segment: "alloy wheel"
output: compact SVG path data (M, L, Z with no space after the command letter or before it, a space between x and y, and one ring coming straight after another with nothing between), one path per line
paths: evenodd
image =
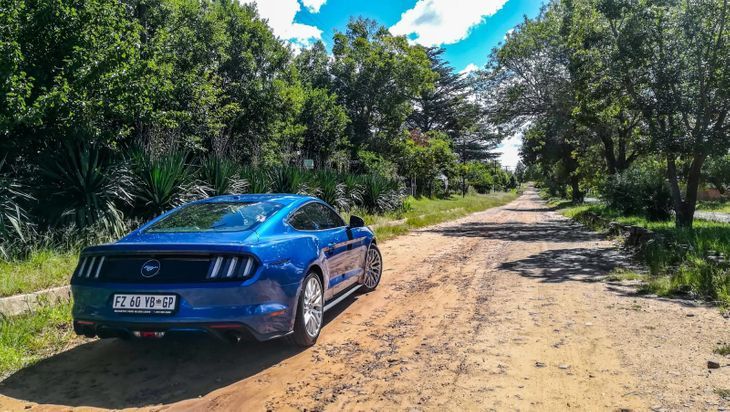
M372 289L376 287L380 279L382 270L382 261L380 253L376 249L372 248L368 251L366 270L363 284L369 289Z
M322 288L318 280L314 277L310 278L305 287L303 303L303 313L304 323L307 334L311 337L316 337L318 334L322 323L323 313L323 297Z

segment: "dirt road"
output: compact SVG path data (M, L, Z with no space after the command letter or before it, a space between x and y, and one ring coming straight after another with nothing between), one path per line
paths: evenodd
M96 341L84 344L19 372L0 383L0 409L75 407L122 408L148 407L155 410L396 410L648 410L716 410L730 407L716 391L730 388L730 366L708 371L707 359L730 363L730 359L712 353L719 342L730 342L730 321L723 319L717 309L697 307L681 302L636 296L629 287L604 282L600 278L623 260L610 244L545 208L532 191L506 206L403 236L381 244L387 269L378 291L351 299L330 314L317 346L301 352L279 342L232 346L205 339L127 344L115 341Z

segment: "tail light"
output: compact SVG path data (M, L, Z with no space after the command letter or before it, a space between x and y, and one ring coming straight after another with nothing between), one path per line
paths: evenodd
M219 280L246 279L252 276L255 271L256 262L254 258L250 256L215 256L211 262L209 271L206 278L212 280L218 279Z
M74 277L81 278L98 278L105 260L107 258L104 256L82 256L79 261L76 271L74 273Z

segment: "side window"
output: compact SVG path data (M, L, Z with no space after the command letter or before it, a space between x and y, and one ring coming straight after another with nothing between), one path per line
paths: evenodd
M330 208L322 204L317 204L317 206L320 212L322 219L321 229L327 229L345 226L345 224L341 217L334 211Z
M309 214L306 206L301 208L291 216L289 220L289 224L293 227L298 230L316 230L316 229L312 220L310 217L310 212Z
M328 207L319 203L309 203L301 208L296 212L292 216L289 220L289 224L296 229L301 230L321 230L334 228L344 226L344 222L338 214Z

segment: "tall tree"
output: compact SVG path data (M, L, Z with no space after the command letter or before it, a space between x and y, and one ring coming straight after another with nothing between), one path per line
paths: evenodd
M360 18L351 20L345 32L339 32L334 35L333 60L331 70L334 80L334 88L351 121L348 127L348 134L355 150L366 146L381 152L387 153L389 148L401 135L401 127L412 109L412 101L423 90L430 87L436 75L430 69L430 64L426 53L422 47L410 45L405 37L397 37L390 34L387 29L370 20Z
M602 12L612 21L623 23L612 27L613 32L623 46L617 60L621 67L621 79L647 123L653 145L666 159L667 171L678 227L692 227L703 163L711 153L725 152L730 145L730 141L727 137L730 130L730 45L728 31L728 0L663 1L651 0L632 2L616 0L605 0L601 5Z
M413 129L418 129L424 133L434 130L442 131L453 138L459 133L460 125L457 118L459 114L461 106L470 92L470 85L463 76L455 72L442 55L446 49L438 48L430 48L426 50L430 64L430 68L437 75L432 88L423 88L414 100L414 109L407 120L408 126Z
M3 2L2 25L2 59L0 83L4 89L2 104L0 108L0 135L4 136L0 146L3 152L11 154L11 158L33 156L61 139L73 139L80 135L110 142L125 136L129 121L129 107L135 103L137 81L133 75L140 56L135 43L139 27L127 18L124 4L107 0L92 0L78 3L66 1L17 1Z
M581 128L585 129L587 137L595 141L587 143L601 146L607 173L611 175L624 171L640 156L647 152L649 146L646 128L640 111L632 105L630 96L623 86L620 76L616 76L616 56L620 46L611 32L611 28L620 22L609 20L601 13L596 0L566 0L564 4L563 26L562 31L570 53L568 69L571 75L576 103L573 116Z
M491 120L505 133L515 133L532 129L535 142L542 143L526 146L523 152L525 161L541 161L544 171L558 167L563 171L555 177L571 185L573 201L581 201L584 195L580 185L581 178L576 157L579 146L578 127L572 113L576 108L573 79L569 70L570 52L565 41L563 29L563 3L551 3L536 20L525 20L507 39L504 45L493 52L490 63L481 80L482 99L489 109Z

